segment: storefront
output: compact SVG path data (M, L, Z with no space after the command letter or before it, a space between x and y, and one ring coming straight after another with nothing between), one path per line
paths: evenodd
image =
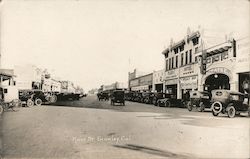
M129 87L130 85L130 90L133 91L152 91L153 75L151 72L150 74L149 74L142 76L139 77L135 79L130 80Z
M152 91L155 92L163 92L163 88L164 70L160 70L158 71L154 71L153 74L153 81L152 88L153 86Z
M179 81L178 83L179 79L178 80L179 76L178 78L179 74L179 69L175 69L173 70L167 71L165 74L165 80L164 84L165 90L164 88L165 92L165 93L172 94L173 94L174 97L177 98L179 93L178 89Z

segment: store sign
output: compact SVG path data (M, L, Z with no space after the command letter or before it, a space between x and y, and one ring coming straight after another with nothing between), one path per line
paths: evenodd
M143 86L133 87L130 89L133 91L138 91L149 90L149 86L147 85Z
M179 74L178 69L176 69L172 70L166 71L165 78L166 80L169 79L177 78Z
M237 68L236 66L236 72L238 73L245 72L249 72L250 70L250 43L248 39L245 40L240 42L237 42L238 47L237 48L236 64Z
M149 75L141 77L140 77L139 81L139 85L141 86L146 85L152 85L152 80L153 76L154 75L150 74Z
M166 80L165 85L170 85L177 84L178 83L178 79L172 79L170 80Z
M231 72L229 69L222 67L219 67L211 69L206 72L206 77L210 76L208 75L217 74L224 74L228 76L230 79L232 77Z
M199 65L197 64L191 64L193 65L188 65L180 68L180 75L181 77L185 76L189 76L196 75L198 73Z
M180 85L181 89L196 89L197 87L197 82L198 82L197 78L198 80L197 76L192 76L188 77L180 78Z
M139 80L137 79L133 80L131 80L130 83L130 87L138 86L139 84Z

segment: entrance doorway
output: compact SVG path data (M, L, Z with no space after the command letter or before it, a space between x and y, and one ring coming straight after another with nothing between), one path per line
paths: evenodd
M166 92L167 94L171 94L174 96L172 97L176 99L177 97L177 84L173 84L175 85L166 85Z
M205 82L204 89L206 91L211 92L212 90L219 89L225 89L229 90L230 89L229 78L227 75L223 74L213 74L209 76L208 76Z

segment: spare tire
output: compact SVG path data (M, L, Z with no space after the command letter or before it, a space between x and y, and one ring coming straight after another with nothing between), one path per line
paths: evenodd
M215 101L212 105L212 110L215 114L219 114L222 110L222 103L217 101L216 103Z

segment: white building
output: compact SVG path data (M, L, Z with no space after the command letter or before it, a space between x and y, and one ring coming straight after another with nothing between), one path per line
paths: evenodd
M153 78L152 91L155 92L163 92L163 84L165 75L165 71L163 68L162 70L154 71L153 72Z

